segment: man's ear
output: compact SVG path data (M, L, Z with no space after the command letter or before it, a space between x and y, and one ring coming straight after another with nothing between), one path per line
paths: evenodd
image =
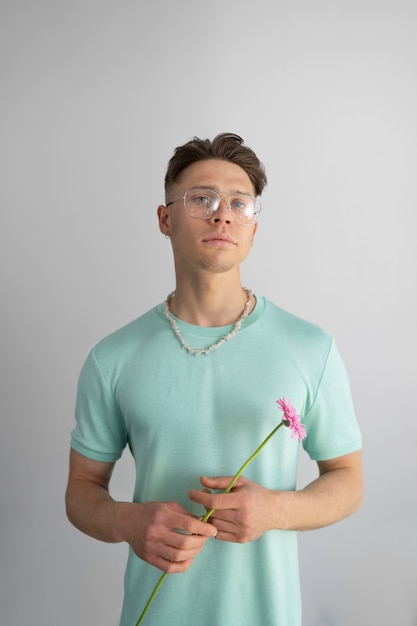
M158 220L159 226L161 233L168 237L170 236L170 210L164 205L159 205L157 209Z

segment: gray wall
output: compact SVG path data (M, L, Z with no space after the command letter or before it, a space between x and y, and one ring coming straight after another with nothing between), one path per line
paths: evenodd
M173 148L196 134L210 137L225 130L240 133L266 163L269 181L255 247L243 268L243 283L297 314L323 326L335 335L349 370L365 446L366 501L360 512L333 527L299 536L306 626L417 626L416 571L416 422L415 418L416 290L415 266L417 58L416 33L417 5L413 0L312 1L246 0L151 2L2 0L0 7L1 127L1 325L0 524L1 540L0 621L3 626L115 626L120 605L126 546L102 544L80 534L66 522L63 503L76 383L80 367L91 344L162 300L174 286L170 245L158 231L155 210L163 195L162 177ZM130 498L131 462L124 457L114 479L114 496ZM315 467L304 458L300 468L300 486L315 475Z

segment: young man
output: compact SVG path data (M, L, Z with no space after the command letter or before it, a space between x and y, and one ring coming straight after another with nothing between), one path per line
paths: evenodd
M266 299L242 288L239 267L250 251L258 224L261 194L266 182L265 172L254 152L235 134L221 134L212 141L195 139L176 149L166 175L166 203L158 207L159 229L171 239L176 273L176 290L162 303L93 347L80 376L66 501L69 520L83 532L104 541L130 544L121 626L134 626L162 571L180 575L167 577L144 620L145 624L181 626L300 626L301 614L296 531L319 528L339 520L356 510L362 498L361 439L354 413L346 373L332 338L320 329L281 310ZM282 418L275 402L285 396L298 411L307 432L303 447L318 465L319 477L304 489L296 491L298 443L282 428L240 478L230 493L222 493L235 473ZM136 462L136 483L132 502L115 502L108 493L113 466L128 444ZM216 509L208 524L201 521L206 509Z

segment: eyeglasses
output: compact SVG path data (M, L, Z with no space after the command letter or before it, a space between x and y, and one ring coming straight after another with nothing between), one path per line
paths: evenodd
M203 188L193 188L186 191L182 197L168 203L167 207L180 200L184 200L184 207L187 214L191 217L205 220L210 219L214 212L219 208L222 198L227 199L227 208L232 221L239 224L249 226L254 224L258 221L261 210L261 204L258 199L249 195L236 193L225 193Z

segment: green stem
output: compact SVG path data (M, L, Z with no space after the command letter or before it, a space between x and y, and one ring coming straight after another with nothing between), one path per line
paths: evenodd
M158 591L168 574L167 572L164 572L157 583L144 608L135 626L139 626L146 614Z
M284 424L284 421L281 421L264 440L251 456L246 461L237 472L223 493L229 493L239 478L246 468L256 457L267 443ZM135 626L138 626L143 620L149 608L161 586L168 574L166 571L161 576L147 602ZM202 519L203 522L207 522L211 515L214 513L215 509L210 509Z
M246 461L241 467L235 475L223 493L229 493L241 475L249 464L253 461L263 448L279 429L283 424L282 420L281 423L276 427L271 432L264 440L256 450ZM207 522L211 515L214 513L215 509L210 509L202 519L203 522Z

